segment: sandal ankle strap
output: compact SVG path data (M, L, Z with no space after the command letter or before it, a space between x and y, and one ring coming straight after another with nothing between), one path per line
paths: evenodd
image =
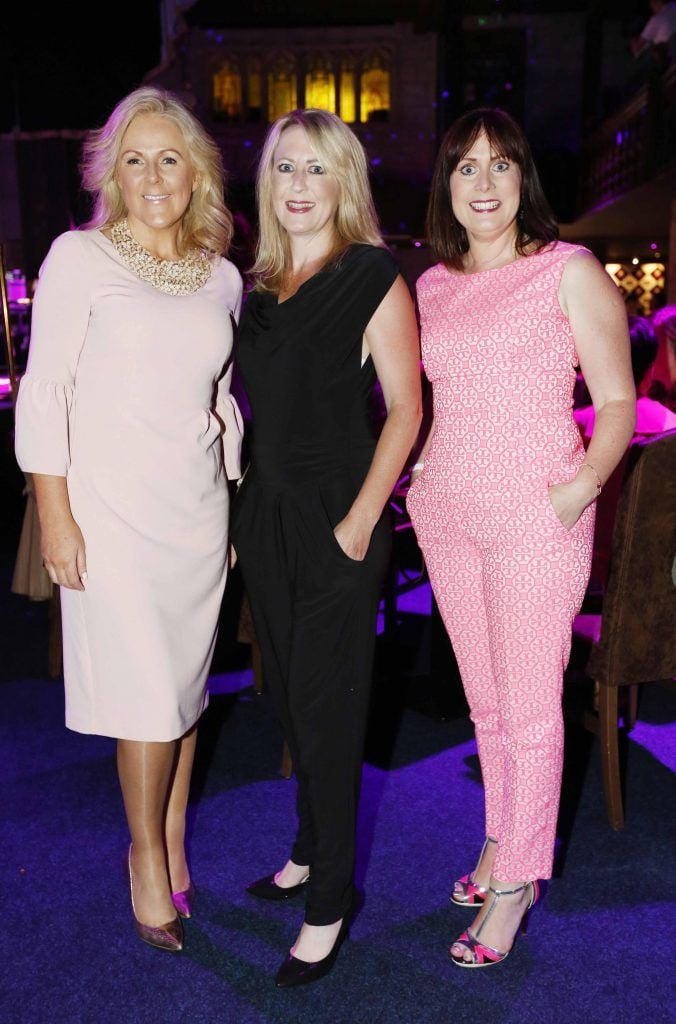
M489 885L489 891L497 896L504 895L512 895L524 891L529 886L533 884L533 883L529 881L511 890L501 889L497 889Z

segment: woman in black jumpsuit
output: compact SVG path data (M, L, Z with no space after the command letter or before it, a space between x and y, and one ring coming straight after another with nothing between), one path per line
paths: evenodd
M236 341L236 358L252 411L251 460L235 503L231 531L262 652L265 679L284 728L296 772L298 829L290 860L282 870L251 885L248 891L263 898L282 899L306 890L306 919L297 942L276 976L279 987L308 983L331 968L344 935L353 900L354 833L379 598L390 552L390 530L384 507L417 434L421 414L417 332L411 298L391 254L382 246L373 210L363 150L351 131L334 115L314 109L287 114L271 127L261 161L258 184L260 235L253 290L245 305ZM377 445L367 407L377 372L389 414Z

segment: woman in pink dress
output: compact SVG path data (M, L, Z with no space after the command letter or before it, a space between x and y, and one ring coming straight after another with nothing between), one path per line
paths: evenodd
M479 912L450 950L454 964L477 968L500 962L509 953L521 920L538 895L538 879L551 877L563 755L562 675L569 656L572 622L584 595L590 567L595 498L625 450L632 433L635 403L625 311L620 295L603 268L585 248L557 242L558 229L542 191L527 141L518 125L501 110L481 109L465 113L446 134L437 162L428 209L428 238L438 263L423 274L417 285L424 369L433 388L434 420L413 476L407 504L427 564L432 586L458 661L475 728L485 792L485 842L476 869L456 882L452 902ZM572 393L579 362L596 410L594 434L586 454L572 416Z
M225 580L228 515L227 476L238 478L241 419L229 394L232 321L238 316L242 287L239 272L223 256L232 235L232 218L223 203L223 173L219 151L194 116L170 94L145 86L121 100L102 129L90 134L84 149L84 187L95 196L94 216L85 229L66 232L55 240L42 267L33 309L31 348L17 406L16 451L21 468L33 475L41 527L43 560L53 582L61 587L66 724L76 731L117 737L119 775L131 838L128 867L137 932L143 940L170 951L182 948L181 917L190 917L193 892L184 847L186 809L198 720L207 703L206 683Z

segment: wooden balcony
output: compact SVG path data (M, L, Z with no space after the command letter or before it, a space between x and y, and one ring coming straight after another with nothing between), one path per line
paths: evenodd
M672 65L661 75L656 75L637 92L622 108L612 115L590 136L585 145L584 166L580 192L580 210L582 215L598 211L634 189L639 188L662 176L676 159L676 65Z

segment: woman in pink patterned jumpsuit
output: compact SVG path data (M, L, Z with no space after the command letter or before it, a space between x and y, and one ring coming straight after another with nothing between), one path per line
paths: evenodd
M563 755L562 680L570 649L572 620L579 609L589 576L596 497L631 439L635 407L625 310L617 289L596 259L584 248L556 241L558 228L543 193L526 139L518 125L504 112L486 108L464 114L447 132L437 162L428 211L428 238L438 262L418 280L423 363L433 389L434 419L409 491L408 508L427 565L434 593L456 654L475 727L485 793L487 839L475 871L457 881L451 900L478 909L476 920L451 948L452 962L465 967L487 966L505 959L528 908L536 901L539 879L551 877ZM572 416L572 393L579 362L597 412L594 434L586 454Z

